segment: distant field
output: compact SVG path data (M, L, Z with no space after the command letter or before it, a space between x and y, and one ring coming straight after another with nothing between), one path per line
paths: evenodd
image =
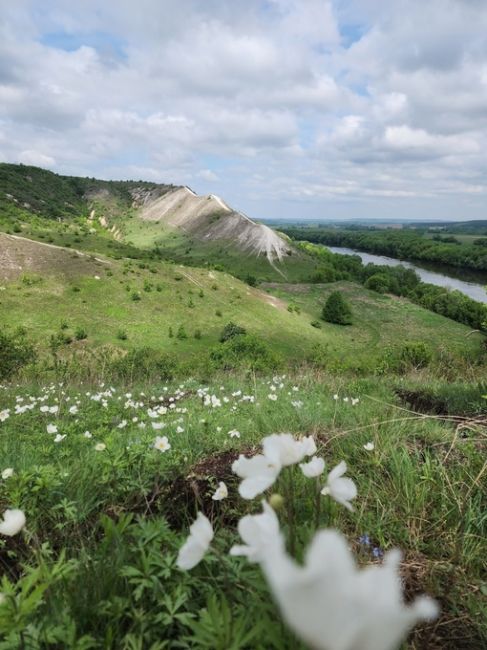
M289 303L297 305L302 311L308 313L312 320L320 320L322 308L331 292L338 289L347 297L353 312L353 324L349 326L335 325L321 321L322 343L328 345L336 357L344 360L365 361L370 355L379 354L387 346L399 345L405 341L424 341L437 353L449 350L461 355L474 355L478 353L484 336L477 334L470 335L470 329L445 317L434 313L397 296L379 294L354 283L342 281L323 285L305 284L270 284L264 285L270 293Z

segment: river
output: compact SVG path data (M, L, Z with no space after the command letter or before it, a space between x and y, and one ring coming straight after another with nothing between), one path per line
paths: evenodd
M327 246L328 249L334 253L352 255L358 255L364 264L372 263L377 265L392 266L402 265L405 267L415 270L423 282L439 286L446 287L457 290L477 301L487 304L487 292L485 286L487 283L487 275L477 274L467 272L465 273L458 269L450 271L446 274L442 266L440 272L431 270L413 263L385 256L377 255L350 249L351 248ZM456 273L459 277L455 277L449 273ZM473 280L474 276L479 280ZM434 267L438 270L438 265Z

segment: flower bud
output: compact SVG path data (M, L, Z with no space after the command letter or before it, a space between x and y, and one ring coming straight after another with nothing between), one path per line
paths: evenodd
M270 506L276 511L278 511L283 507L284 503L284 498L279 494L275 493L270 496L269 502Z

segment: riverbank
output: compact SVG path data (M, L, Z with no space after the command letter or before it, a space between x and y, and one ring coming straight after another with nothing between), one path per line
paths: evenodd
M478 282L474 282L458 278L448 274L431 270L417 264L408 261L381 255L377 255L345 247L326 246L331 252L344 255L355 255L359 256L363 264L373 264L381 266L390 266L392 267L400 265L415 271L423 282L434 285L460 291L474 300L487 304L487 291L484 285ZM484 282L487 284L487 274Z

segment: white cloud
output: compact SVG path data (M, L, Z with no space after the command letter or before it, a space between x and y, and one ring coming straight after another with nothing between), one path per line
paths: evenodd
M485 216L487 129L487 4L479 0L391 0L387 3L377 0L249 0L244 3L229 3L225 0L149 0L70 3L66 0L46 0L41 13L35 0L19 0L3 7L0 22L0 124L2 155L9 160L50 167L62 172L189 183L206 191L218 181L218 192L254 216L390 216L391 206L406 215L412 209L419 216Z
M56 163L55 159L38 151L32 150L25 150L19 153L18 162L28 165L38 166L43 167L53 167Z

